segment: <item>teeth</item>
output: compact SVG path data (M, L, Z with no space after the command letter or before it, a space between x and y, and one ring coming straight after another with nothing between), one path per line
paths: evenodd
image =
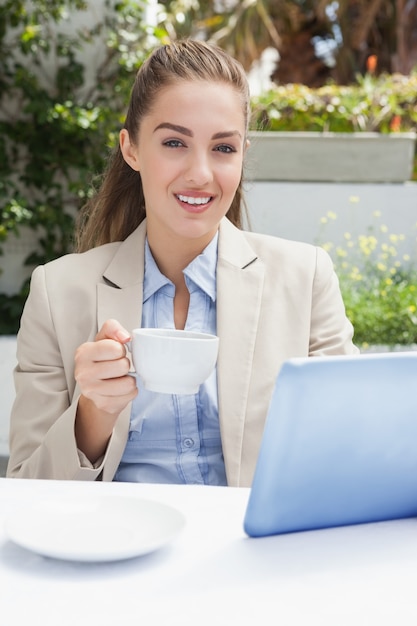
M180 201L185 202L192 205L199 205L206 204L210 201L211 197L192 197L180 195L177 196Z

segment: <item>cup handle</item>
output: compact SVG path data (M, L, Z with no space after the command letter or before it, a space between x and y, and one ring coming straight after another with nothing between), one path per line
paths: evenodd
M129 359L130 363L130 368L128 374L129 375L135 377L136 377L136 371L134 367L133 361L132 342L131 340L127 342L123 345L126 347L126 357Z

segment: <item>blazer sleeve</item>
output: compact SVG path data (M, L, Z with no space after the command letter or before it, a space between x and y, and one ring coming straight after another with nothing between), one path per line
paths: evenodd
M77 450L74 432L74 426L78 397L73 376L73 365L69 367L64 365L59 338L56 333L47 290L44 267L40 266L33 271L30 292L22 316L17 345L17 365L14 372L16 396L12 410L10 424L10 456L7 472L8 477L93 480L99 477L104 461L93 467L82 453ZM72 333L72 322L68 321L67 333Z

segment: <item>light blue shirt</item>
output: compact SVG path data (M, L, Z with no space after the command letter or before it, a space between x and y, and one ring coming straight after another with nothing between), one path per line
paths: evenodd
M141 379L137 378L139 392L132 406L129 435L125 450L114 479L116 481L159 483L227 485L219 427L217 388L217 374L215 370L196 395L169 395L149 391L144 388ZM207 248L184 269L185 282L190 293L190 301L185 329L216 334L216 275L218 234L216 235ZM145 249L145 266L142 320L142 327L174 328L174 318L173 303L175 292L174 284L159 271L146 240Z

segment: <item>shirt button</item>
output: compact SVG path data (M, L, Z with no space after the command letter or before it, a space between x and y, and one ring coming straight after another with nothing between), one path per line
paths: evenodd
M194 445L194 440L191 438L188 438L184 439L183 443L185 447L190 448Z

